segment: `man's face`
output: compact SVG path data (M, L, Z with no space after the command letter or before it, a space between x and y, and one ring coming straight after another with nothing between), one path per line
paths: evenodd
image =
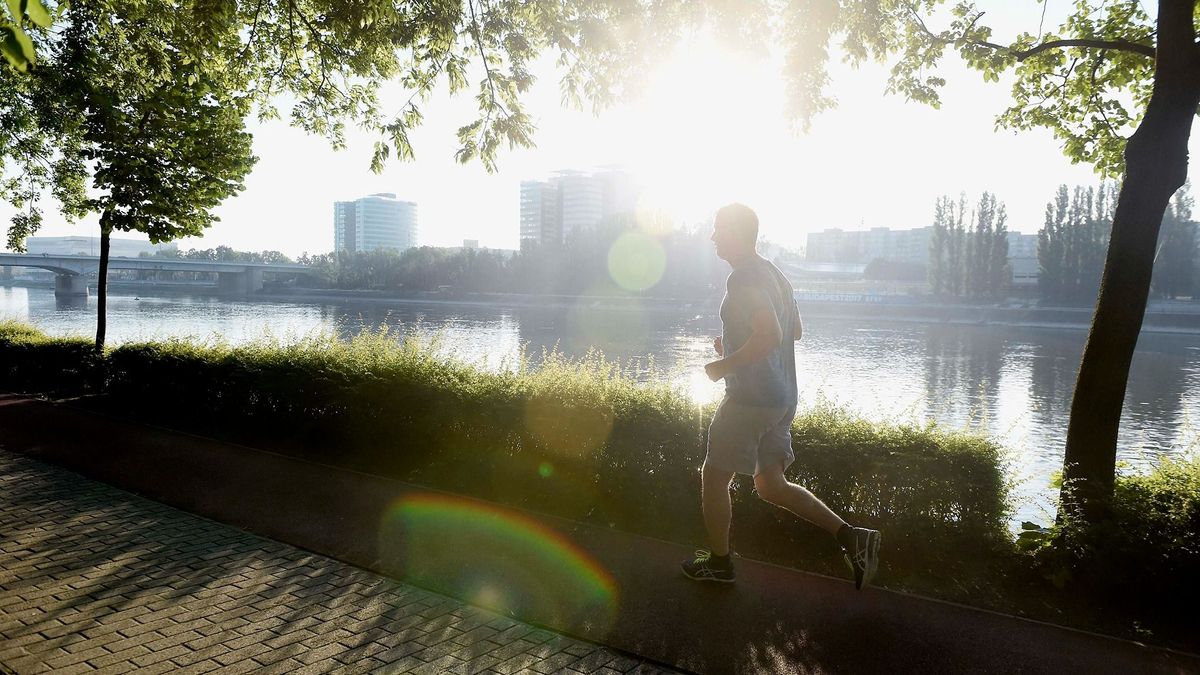
M741 248L744 248L744 244L737 238L733 228L726 224L716 220L714 224L712 236L709 238L714 242L717 256L723 260L728 261L739 253Z

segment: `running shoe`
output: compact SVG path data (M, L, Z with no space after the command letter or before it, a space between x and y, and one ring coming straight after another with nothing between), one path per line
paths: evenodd
M853 570L856 590L860 590L870 584L877 570L879 559L879 548L881 540L881 533L876 530L854 527L853 532L853 542L851 547L844 550L846 560Z
M714 564L711 558L711 552L701 548L695 552L695 558L691 560L686 560L681 563L681 568L684 575L693 580L726 583L732 583L736 580L731 562L727 567L719 567Z

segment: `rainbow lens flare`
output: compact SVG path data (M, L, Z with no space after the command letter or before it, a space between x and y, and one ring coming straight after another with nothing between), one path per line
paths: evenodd
M563 535L518 512L498 506L446 495L423 493L402 498L388 508L381 523L379 553L384 569L414 584L438 590L483 607L548 626L569 627L597 637L606 633L616 616L617 590L611 575L588 554Z

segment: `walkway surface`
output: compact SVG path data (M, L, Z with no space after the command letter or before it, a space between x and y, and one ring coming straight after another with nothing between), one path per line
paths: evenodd
M0 396L0 442L7 448L192 512L400 579L420 579L420 586L453 592L480 605L517 607L520 619L677 668L703 673L1135 673L1200 673L1200 657L879 589L856 592L849 582L741 559L737 585L700 585L680 577L677 564L692 548L435 492L409 484L93 414L68 406ZM387 649L414 650L400 658L471 654L431 636L446 636L454 610L414 609L403 615L395 605L410 593L423 598L436 597L353 575L358 591L333 591L318 581L286 583L288 599L274 610L257 607L275 591L260 591L249 607L223 598L221 610L263 622L262 612L278 611L281 622L305 623L309 632L287 657L303 662L311 643L334 651L352 646L370 651L381 639L400 640ZM142 545L76 535L69 546L85 546L98 576L91 597L119 594L126 562ZM523 653L533 671L566 667L573 654L556 639L537 632L521 635ZM160 574L153 563L127 563L183 588L158 588L154 603L169 602L173 593L208 593L186 564L173 562ZM38 535L54 546L72 520L37 501L40 489L27 495L28 510L45 512L56 525ZM273 568L270 555L231 548L224 561L245 576L236 558ZM153 653L204 646L202 632L174 646L154 641ZM160 528L131 515L122 526L143 537ZM372 583L399 593L392 605L376 603ZM283 636L244 648L288 649ZM61 640L75 632L49 623L46 638ZM362 628L357 619L381 631L360 644ZM462 631L450 642L466 649L470 633ZM198 536L185 528L172 541L189 542ZM381 531L394 522L408 523L407 529ZM260 550L284 550L256 538ZM211 602L188 607L212 614ZM559 653L546 655L539 644L552 644ZM548 558L521 557L539 548ZM513 537L530 544L523 549L510 546ZM304 573L321 577L312 561ZM633 660L607 664L633 668ZM238 581L255 589L257 578ZM523 588L525 597L504 595ZM505 660L504 671L521 662Z
M135 672L140 673L489 673L671 673L590 643L568 638L311 553L168 507L28 458L0 450L0 664L17 673Z

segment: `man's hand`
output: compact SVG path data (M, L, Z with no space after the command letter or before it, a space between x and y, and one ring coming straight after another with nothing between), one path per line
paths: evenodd
M724 356L723 340L721 336L718 336L714 338L713 344L715 352L720 356Z
M728 371L727 362L723 359L713 361L705 365L705 372L709 379L715 382L725 377Z

